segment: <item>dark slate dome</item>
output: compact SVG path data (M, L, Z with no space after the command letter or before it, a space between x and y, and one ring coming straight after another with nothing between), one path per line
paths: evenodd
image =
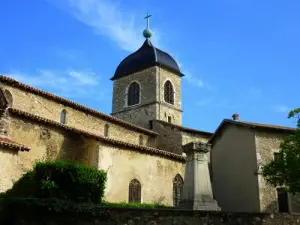
M148 38L147 38L143 44L138 50L127 57L120 63L116 70L114 76L110 80L115 80L136 72L149 68L153 66L160 66L182 77L183 75L180 70L178 65L174 59L167 53L159 49L154 47Z

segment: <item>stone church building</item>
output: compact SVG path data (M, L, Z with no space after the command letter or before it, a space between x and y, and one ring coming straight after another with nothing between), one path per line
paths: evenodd
M73 159L108 172L108 180L104 199L113 202L132 202L155 203L178 206L181 199L185 177L185 166L186 158L182 147L190 142L211 144L211 151L207 153L214 197L223 211L240 212L283 211L296 212L299 208L294 198L278 189L268 186L260 175L259 166L273 159L274 153L278 152L280 142L285 135L293 133L296 129L240 121L235 114L233 120L225 119L214 133L188 128L182 125L181 80L183 76L177 63L169 54L157 48L151 43L149 30L145 30L143 35L147 38L138 50L127 57L120 63L111 79L113 84L112 114L108 115L36 88L29 86L4 75L0 75L0 109L1 113L0 124L0 193L12 187L13 183L32 167L36 160Z

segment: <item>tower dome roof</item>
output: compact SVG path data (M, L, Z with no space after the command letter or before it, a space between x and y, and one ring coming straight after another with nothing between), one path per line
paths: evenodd
M115 80L126 76L133 73L149 68L156 65L166 69L180 76L183 76L176 61L167 53L153 46L149 39L147 38L141 47L135 52L125 58L119 65L116 70L114 76L110 80Z

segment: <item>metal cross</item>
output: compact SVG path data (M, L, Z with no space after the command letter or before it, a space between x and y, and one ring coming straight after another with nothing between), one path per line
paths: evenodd
M148 12L146 16L147 17L143 18L147 20L147 29L149 29L149 20L151 16Z

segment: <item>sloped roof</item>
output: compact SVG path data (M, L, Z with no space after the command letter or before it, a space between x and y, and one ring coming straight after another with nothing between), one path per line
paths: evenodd
M212 137L210 138L209 143L213 143L213 141L215 138L217 136L222 132L223 128L227 125L235 125L247 128L257 129L271 131L281 132L290 133L294 133L296 130L296 128L281 126L268 124L258 123L251 122L245 121L236 120L224 119L218 127Z
M24 90L44 97L62 104L86 113L103 119L110 122L120 125L139 132L144 133L148 135L154 135L154 136L158 135L158 134L152 131L133 124L122 120L117 118L103 113L87 107L61 97L53 94L33 87L20 82L12 78L0 74L0 82L6 83L7 84Z
M118 66L113 77L112 76L111 80L115 80L145 69L158 65L173 72L180 76L184 76L180 71L179 67L175 60L167 53L153 46L149 39L146 39L142 46L135 52L125 58Z

